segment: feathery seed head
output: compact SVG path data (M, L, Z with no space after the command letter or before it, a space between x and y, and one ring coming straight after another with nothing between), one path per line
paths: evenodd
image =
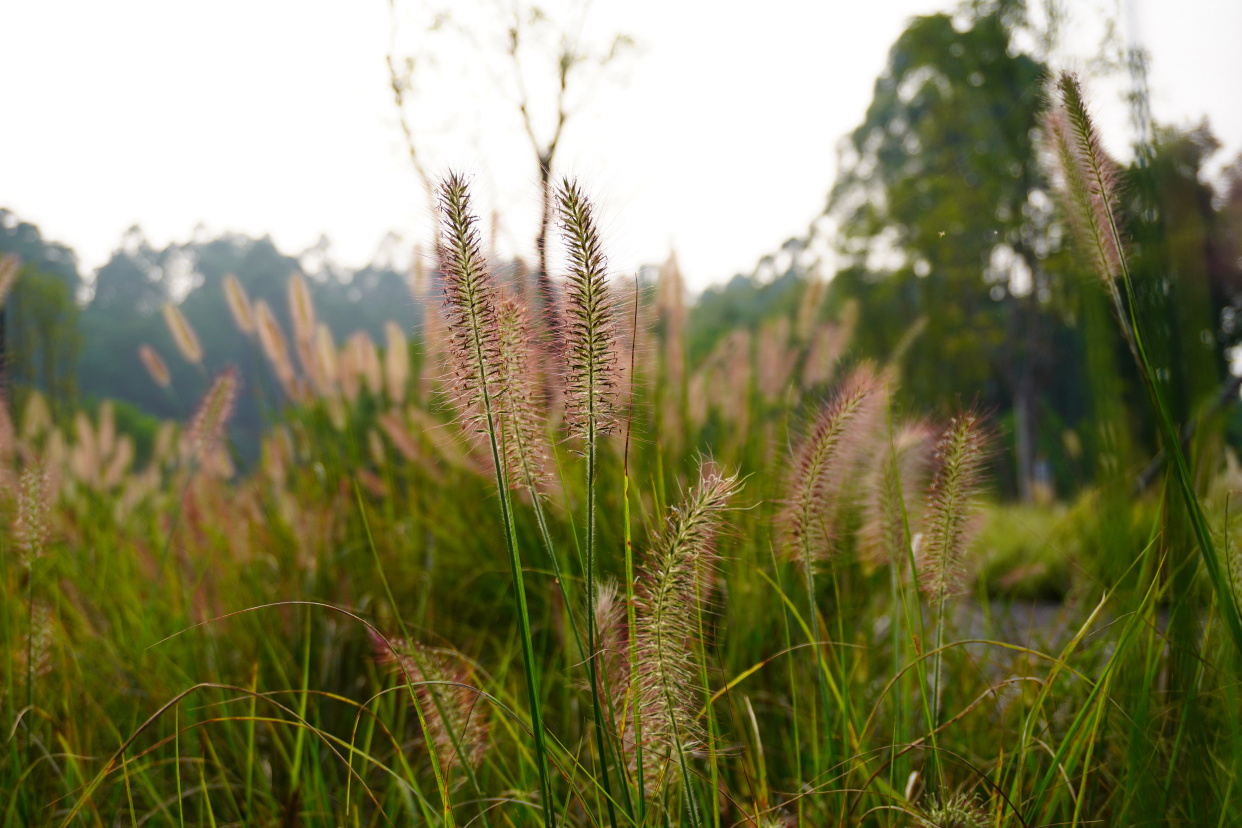
M495 401L506 455L505 459L510 485L524 487L537 495L548 481L543 418L537 399L536 378L532 367L534 339L531 335L527 309L519 300L506 298L501 301L497 315L498 337L497 381L504 393Z
M201 345L194 331L177 306L169 304L163 307L163 314L166 324L177 347L187 362L195 365L200 364L203 356Z
M397 410L390 410L379 414L378 421L381 428L402 456L411 463L416 463L425 460L424 453L419 446L418 442L410 432L404 419Z
M56 620L51 607L44 600L36 599L31 607L31 629L27 632L24 643L18 648L17 659L21 673L28 670L38 677L49 674L55 667L52 650L56 636Z
M498 293L494 278L483 257L477 216L472 212L468 188L461 175L453 174L440 185L439 206L441 217L441 265L443 294L442 311L448 334L449 391L464 429L479 438L486 430L487 407L505 392L500 377L500 334L498 318Z
M337 349L332 333L326 324L318 323L316 327L314 344L315 360L316 367L315 374L319 381L319 389L321 394L330 397L336 397L339 375L339 367L337 359Z
M682 751L695 750L704 740L695 712L702 700L697 697L699 614L717 558L714 541L729 502L742 488L736 475L722 476L705 466L701 471L699 485L691 491L681 508L673 511L642 567L636 604L637 663L632 667L638 671L640 691L637 708L642 719L644 741L660 756L673 756L679 745Z
M1054 166L1062 179L1060 189L1079 243L1090 257L1097 272L1114 293L1112 280L1121 274L1123 252L1117 231L1118 184L1119 166L1108 155L1086 108L1077 76L1067 72L1061 74L1057 82L1059 98L1045 114L1043 132L1050 147Z
M575 181L567 180L561 183L557 196L561 228L568 248L569 272L566 280L561 334L564 350L567 424L573 434L586 439L609 432L615 425L615 397L618 384L616 310L606 271L606 261L594 214L594 208Z
M170 385L171 377L166 364L155 350L150 345L143 343L137 351L141 362L154 382L161 388L165 388Z
M338 377L342 392L346 400L351 404L356 401L361 388L361 362L352 338L346 341L340 350L338 361Z
M942 803L933 794L930 798L930 802L926 808L916 819L920 828L987 828L992 822L976 797L963 793L955 793L946 798Z
M629 698L628 628L626 614L626 601L614 581L607 580L597 584L594 606L591 610L597 635L596 662L597 674L606 677L606 686L611 690L614 709L619 719L623 718L632 723L632 704ZM626 728L632 741L632 725ZM589 684L584 684L585 689L590 690Z
M101 480L101 484L104 490L110 490L120 486L133 463L134 455L134 441L127 435L123 435L118 439L116 449L104 470Z
M16 281L20 262L17 256L12 253L0 258L0 311L4 308L8 295L11 291Z
M313 336L315 328L315 309L308 285L302 274L296 272L290 275L287 285L289 309L292 322L295 342L305 341L309 342Z
M954 418L940 440L935 457L936 467L925 510L923 539L916 561L924 591L938 603L961 592L966 575L966 558L972 536L977 528L977 498L983 483L983 467L986 459L989 436L977 412L965 412Z
M267 303L260 299L255 305L256 324L262 349L272 366L278 380L288 396L294 397L295 377L284 332Z
M223 286L227 304L236 325L241 332L248 335L254 333L255 329L254 315L248 295L235 275L230 273L225 276Z
M446 770L461 766L463 760L472 767L479 767L487 751L489 730L485 705L479 703L480 693L469 685L471 676L458 653L428 647L417 642L395 639L388 642L371 631L372 644L378 662L388 665L391 670L413 686L414 693L427 725L426 740L435 751L439 762Z
M390 320L385 325L387 345L384 362L387 393L390 401L395 405L401 405L405 400L410 369L408 343L400 327Z
M19 448L17 433L8 410L8 404L3 393L0 391L0 497L11 491L15 487L14 472L12 461ZM26 431L25 422L22 431Z
M786 551L807 568L828 555L834 532L835 513L845 493L845 484L857 460L874 438L881 408L880 384L870 367L860 366L849 375L815 417L806 436L795 451L783 510L780 519L786 539Z
M54 492L52 476L48 464L32 464L23 469L18 486L16 513L13 528L13 535L25 566L32 566L34 560L43 555L50 536L49 518Z
M43 394L35 390L30 390L22 419L21 439L28 444L34 441L53 425L50 409Z
M367 332L359 330L350 337L349 344L354 354L352 358L358 368L367 389L370 394L377 397L383 390L383 371L375 344Z
M115 408L112 400L105 400L100 404L98 416L98 445L100 458L105 460L111 457L116 444L116 435Z
M193 456L199 464L213 451L220 442L227 424L233 412L239 381L236 369L229 367L219 374L201 401L191 420L186 433L188 445Z
M74 421L74 429L76 440L76 445L71 458L71 466L77 478L92 485L97 481L100 470L100 455L95 432L88 418L84 412L80 411L76 415Z
M924 491L931 464L936 436L932 428L923 421L904 425L894 436L891 445L886 441L867 476L865 486L864 521L860 534L862 556L874 567L887 564L902 566L907 548L906 527L908 521L912 534L916 526L914 510L918 493Z

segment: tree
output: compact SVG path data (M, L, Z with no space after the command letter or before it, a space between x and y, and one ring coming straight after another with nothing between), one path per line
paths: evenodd
M864 346L882 357L896 345L915 318L927 317L927 329L903 363L903 389L916 400L946 410L960 403L959 394L1013 413L1018 487L1022 499L1030 499L1036 477L1037 399L1049 376L1047 337L1056 286L1044 261L1057 249L1051 236L1052 205L1037 157L1035 138L1044 65L1015 46L1014 34L1027 20L1022 2L999 0L971 5L956 18L943 14L915 18L893 46L863 123L845 140L840 173L825 211L840 224L840 250L848 266L833 290L862 295Z
M465 68L475 64L512 103L534 158L539 180L541 212L535 239L537 266L533 274L547 330L555 330L555 301L547 263L547 230L551 221L555 162L567 124L585 102L585 97L576 93L587 92L634 45L630 36L620 33L592 43L585 35L589 0L570 0L561 16L549 12L545 7L514 1L503 6L495 2L459 3L441 7L431 3L417 4L419 27L425 35L417 49L399 59L391 50L388 56L391 86L412 163L425 188L432 215L435 211L434 186L424 160L430 130L414 128L428 121L418 82L430 73L437 73L441 83L448 73L439 71L451 64L458 68L454 80L459 83L469 75ZM390 0L395 30L398 2ZM456 108L472 96L459 93ZM486 99L488 90L484 89L476 99ZM423 107L422 118L414 114Z
M169 298L168 290L158 263L159 255L149 244L139 227L131 226L122 237L121 245L111 258L96 274L94 295L90 304L93 309L110 311L117 314L147 316L156 313Z
M9 210L0 209L0 255L13 256L18 268L7 299L0 300L0 386L5 392L10 381L21 387L40 386L50 394L55 405L70 404L75 396L76 362L79 346L77 327L78 310L76 301L82 290L76 255L65 245L44 239L37 226L21 220Z
M6 357L14 386L21 391L31 388L39 388L45 393L56 415L71 411L76 401L77 381L77 364L81 341L78 329L78 308L69 286L60 274L43 272L34 264L26 264L19 271L15 285L4 307L8 320L6 333L10 335Z

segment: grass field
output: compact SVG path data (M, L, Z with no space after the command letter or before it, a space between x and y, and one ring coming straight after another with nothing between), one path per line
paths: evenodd
M1067 502L1024 507L996 502L987 473L1000 441L995 424L967 407L942 420L896 407L893 366L851 363L846 320L807 311L760 335L733 330L694 371L687 371L680 296L610 282L587 194L566 182L557 195L568 265L555 317L493 275L482 255L465 182L452 177L441 186L440 312L409 342L394 328L382 353L365 337L339 346L317 328L308 294L291 281L292 332L231 285L228 300L267 373L203 378L204 398L192 422L164 427L148 457L139 457L108 406L55 426L38 394L0 427L2 595L0 606L0 825L449 825L844 826L1229 825L1242 804L1242 634L1235 597L1240 568L1230 497L1242 484L1237 463L1173 452L1164 482L1137 496L1123 474ZM1150 377L1109 204L1109 184L1073 81L1064 80L1057 123L1070 209L1080 208L1086 249L1099 263L1141 372ZM247 465L224 437L235 395L279 388L292 404L271 410L259 460ZM1015 600L1057 601L1039 630L1004 621ZM1166 447L1179 445L1156 384L1148 384ZM170 317L184 350L193 356L194 331Z

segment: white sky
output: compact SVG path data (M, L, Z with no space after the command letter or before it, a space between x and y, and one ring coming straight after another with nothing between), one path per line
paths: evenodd
M217 0L212 2L11 0L0 7L0 73L6 88L0 118L0 205L39 225L45 236L76 248L86 273L104 263L127 227L137 222L156 246L189 239L200 222L210 235L227 230L272 236L283 251L296 254L327 233L336 261L356 268L371 260L384 233L394 230L409 245L428 237L424 191L410 168L388 87L389 9L385 0ZM560 172L578 173L601 206L615 270L662 261L674 246L688 280L696 289L753 269L759 257L805 229L821 210L835 174L836 142L861 120L890 47L911 15L943 10L952 3L918 0L861 3L772 0L763 4L596 0L590 30L629 32L640 44L618 81L603 81L568 126L558 158ZM1151 85L1156 119L1186 124L1207 116L1224 144L1214 168L1242 152L1242 48L1242 2L1234 0L1127 0L1128 24L1152 53ZM484 199L501 206L501 252L531 254L538 207L534 161L510 101L497 82L467 88L459 70L445 59L423 81L418 124L424 155L434 171L456 166L474 174ZM1124 116L1112 88L1097 90L1096 104L1114 149L1129 143Z

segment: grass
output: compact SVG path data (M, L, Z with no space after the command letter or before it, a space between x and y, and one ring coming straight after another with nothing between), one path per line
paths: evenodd
M816 330L733 349L688 378L677 324L650 340L650 316L681 319L678 291L664 290L656 306L610 282L588 197L569 181L557 193L570 266L553 330L481 257L465 180L453 177L442 187L442 319L429 323L401 360L404 337L390 334L383 377L374 345L354 339L341 350L317 332L304 291L290 289L303 321L292 337L302 374L266 305L241 329L300 403L278 412L252 469L219 439L236 376L216 380L191 426L158 440L148 467L135 469L103 412L66 432L25 413L0 430L2 556L0 825L156 825L1007 826L1113 824L1225 825L1242 804L1236 537L1228 523L1237 467L1192 469L1173 441L1164 489L1139 498L1110 482L1070 503L1027 508L990 502L977 472L987 453L973 412L937 425L903 421L889 405L891 366L858 366L825 386L807 358ZM1063 81L1062 160L1087 173L1067 176L1068 193L1143 373L1142 326L1127 298L1124 253L1085 109ZM996 631L1008 597L1061 598L1060 632L1006 637ZM764 389L763 362L789 368L783 404ZM1148 379L1151 402L1167 421L1159 385Z

